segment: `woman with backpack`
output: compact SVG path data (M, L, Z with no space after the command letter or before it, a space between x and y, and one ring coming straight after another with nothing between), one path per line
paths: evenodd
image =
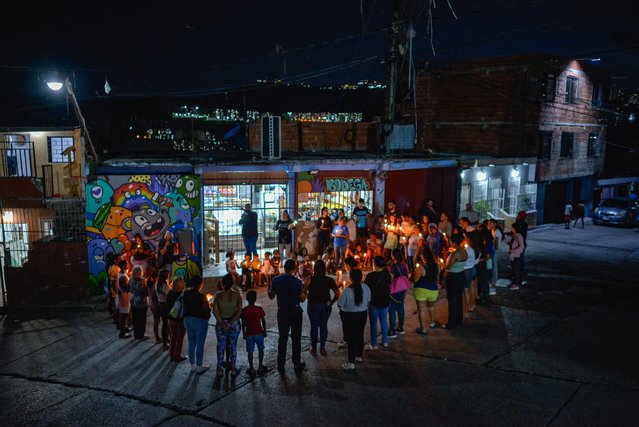
M391 296L389 312L389 331L388 338L396 338L397 334L404 335L404 300L406 292L409 287L409 269L405 261L401 250L396 248L391 251L391 257L392 263L388 269L392 277L390 292ZM396 313L397 315L397 328L395 327L396 323Z
M178 314L174 316L171 312L176 302L181 295L185 288L185 283L183 278L179 277L173 280L172 285L166 296L166 308L168 320L169 336L170 337L169 354L170 359L175 362L180 362L186 359L187 357L181 354L184 337L186 333L182 315Z

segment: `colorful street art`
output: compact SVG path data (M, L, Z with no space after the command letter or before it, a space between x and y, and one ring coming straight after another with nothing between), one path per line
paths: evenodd
M131 254L135 234L139 234L155 254L167 230L178 236L177 230L192 230L193 241L190 250L181 250L173 265L173 277L190 277L194 275L201 275L201 257L199 251L201 244L202 219L200 215L202 203L201 179L196 175L111 175L98 177L86 184L86 227L88 242L89 284L92 292L107 291L107 255L114 254L130 263Z

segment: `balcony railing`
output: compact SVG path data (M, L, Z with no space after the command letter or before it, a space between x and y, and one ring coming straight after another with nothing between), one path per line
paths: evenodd
M4 134L0 143L0 177L36 177L34 145L29 139L29 135L17 134Z

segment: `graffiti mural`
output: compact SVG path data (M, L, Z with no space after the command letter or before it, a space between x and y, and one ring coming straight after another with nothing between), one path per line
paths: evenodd
M173 264L173 277L183 277L188 278L194 275L201 275L201 258L200 254L202 221L201 214L202 201L201 180L198 175L111 175L97 177L86 185L87 200L85 221L88 241L89 283L92 292L107 291L107 256L113 254L119 259L125 260L131 265L132 252L135 248L134 235L139 234L155 255L166 232L170 230L177 239L177 230L187 230L187 235L192 235L192 241L188 242L189 248L182 249L178 238L178 253Z

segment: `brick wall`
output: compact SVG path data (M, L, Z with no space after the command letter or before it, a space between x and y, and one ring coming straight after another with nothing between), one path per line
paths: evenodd
M537 155L537 136L540 131L553 131L553 144L551 160L542 164L536 180L549 180L569 177L591 175L602 170L604 157L587 157L588 133L598 133L602 142L605 138L605 127L600 120L599 110L591 106L593 81L606 81L605 73L585 68L576 61L550 59L546 57L517 57L477 63L457 65L446 70L430 71L419 78L416 101L417 121L417 150L482 155L501 157L526 157ZM531 82L536 78L540 83L549 74L556 76L555 100L551 103L539 99L539 87L534 87ZM574 156L570 159L559 159L561 132L571 132L575 134ZM574 103L567 103L565 97L567 76L577 77L579 84L578 95ZM414 113L411 101L398 107L398 116L412 117Z
M282 120L281 126L282 152L311 152L334 151L366 151L369 147L369 133L375 130L375 124L366 122L351 123L293 122ZM259 123L251 123L249 127L249 146L251 150L261 151L261 128Z

